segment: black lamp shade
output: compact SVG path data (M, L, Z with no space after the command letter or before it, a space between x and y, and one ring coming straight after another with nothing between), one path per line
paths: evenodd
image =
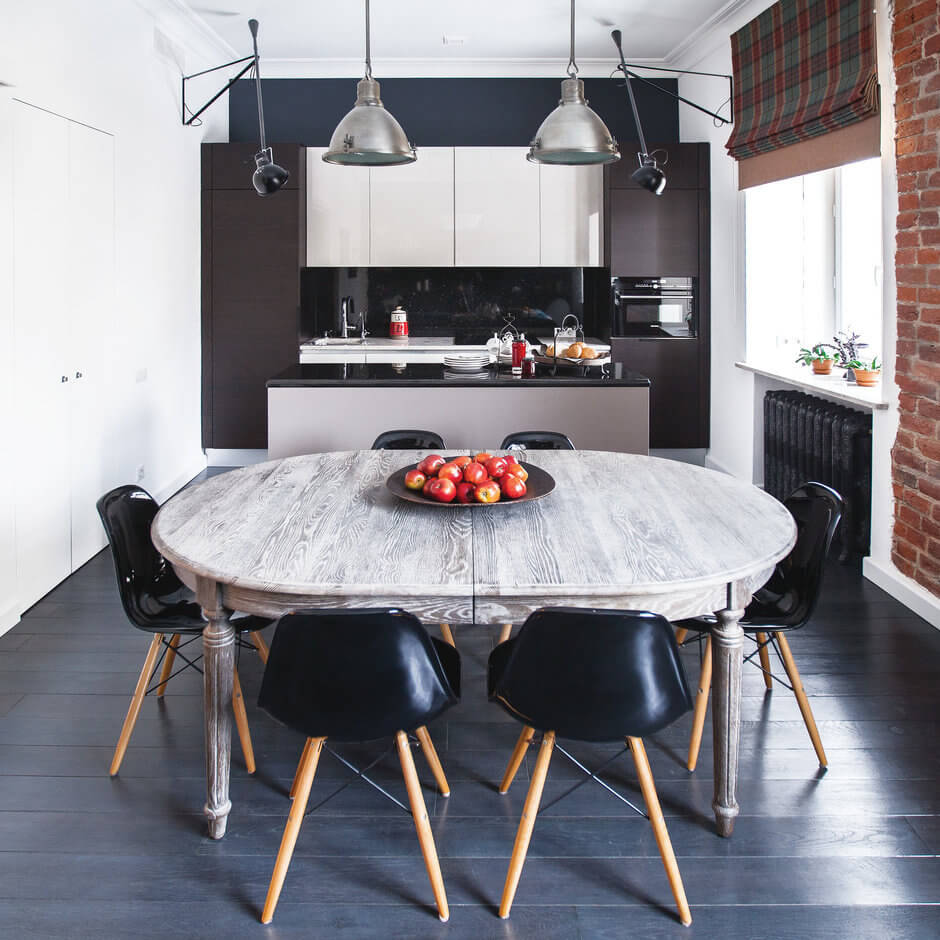
M643 188L656 195L661 195L666 185L666 176L653 159L648 157L642 157L640 166L631 176L632 180Z
M289 172L273 162L272 153L269 147L255 155L257 167L252 178L253 185L257 193L262 196L274 193L281 189L289 179Z

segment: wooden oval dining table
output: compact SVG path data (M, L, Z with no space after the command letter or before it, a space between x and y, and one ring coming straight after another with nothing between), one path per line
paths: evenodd
M234 635L230 617L236 611L275 617L302 608L402 607L427 622L461 625L519 623L538 607L563 606L650 610L673 620L715 613L713 640L714 811L719 834L730 836L739 809L735 797L740 711L743 630L739 624L745 605L795 543L796 525L783 505L756 487L712 470L665 459L602 451L529 451L519 457L548 471L557 488L543 499L523 504L422 506L399 499L385 488L386 477L427 452L386 450L318 453L243 467L185 488L162 506L151 527L154 544L195 594L204 612L204 695L209 835L222 838L230 809L229 788Z

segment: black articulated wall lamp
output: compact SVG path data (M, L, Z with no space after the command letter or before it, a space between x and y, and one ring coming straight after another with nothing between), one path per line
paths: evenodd
M182 78L182 123L187 126L198 123L198 117L220 97L231 89L236 82L252 70L256 85L260 145L260 149L255 155L256 168L252 177L252 184L259 195L263 196L274 193L281 189L290 177L288 171L274 162L272 150L266 143L257 39L259 24L257 20L250 18L248 25L252 36L253 54ZM196 112L189 114L186 102L186 82L199 76L246 62L248 63L233 78Z
M630 69L643 66L629 66L625 61L622 45L622 34L618 28L610 33L619 54L620 63L615 70L623 74L640 144L640 152L638 156L639 167L630 176L641 187L656 195L661 195L666 187L666 177L656 160L653 153L649 153L633 90L632 81L639 81L710 116L721 124L730 124L732 120L707 109L640 76ZM725 74L661 68L656 67L658 71L662 71L727 78L730 84L732 80L730 75ZM728 101L732 100L730 93Z

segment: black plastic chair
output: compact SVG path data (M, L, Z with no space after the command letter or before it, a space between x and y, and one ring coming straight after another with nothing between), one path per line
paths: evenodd
M374 609L357 611L337 610L306 611L282 617L276 629L257 704L280 722L307 737L291 791L293 800L261 917L263 924L271 922L297 839L324 741L363 741L394 736L418 837L441 921L448 921L449 911L434 841L410 748L408 731L414 731L443 796L449 796L449 787L426 725L458 701L460 693L460 656L454 647L429 636L415 616L400 610Z
M796 544L790 554L777 565L769 581L755 593L740 622L747 636L758 646L746 659L751 662L757 654L767 690L772 690L774 680L787 684L771 672L768 646L773 646L784 667L821 766L825 768L828 764L809 701L805 693L785 632L803 627L811 618L820 595L826 557L843 513L843 498L832 488L816 482L809 482L795 490L784 502L796 522L798 532ZM703 635L707 635L703 657L688 757L688 768L693 771L697 764L711 684L712 652L710 631L716 621L706 617L676 622L678 642L695 642Z
M507 450L514 446L523 447L528 450L575 450L573 443L565 434L553 431L522 431L507 435L500 446L500 450Z
M110 767L111 776L118 773L145 696L154 691L162 699L168 680L188 668L197 668L201 653L191 660L182 651L188 644L199 639L205 625L201 609L167 562L156 550L150 538L150 528L159 507L149 493L137 486L125 485L109 491L97 501L96 506L110 543L122 605L129 620L136 627L153 637L123 725ZM248 773L254 773L255 764L243 698L236 668L233 679L233 709ZM247 615L232 621L241 645L252 646L241 639L242 634L249 633L263 662L267 659L267 649L260 632L273 621ZM177 655L186 662L184 666L172 672ZM162 671L155 685L151 684L162 661Z
M506 793L537 729L543 736L521 819L499 909L500 917L508 918L520 877L554 748L575 761L556 741L556 737L595 742L626 741L635 762L640 786L682 923L691 924L691 915L658 799L642 738L667 726L691 709L691 700L671 623L652 613L594 609L548 608L531 614L516 637L496 646L489 658L488 690L490 698L524 725L498 791Z
M446 446L442 437L433 431L421 430L400 429L387 431L380 433L373 443L371 449L434 450L444 450Z

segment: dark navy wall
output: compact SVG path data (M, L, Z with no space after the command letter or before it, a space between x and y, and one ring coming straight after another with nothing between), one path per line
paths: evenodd
M557 104L560 93L560 78L380 78L382 101L402 125L415 146L526 146L543 120ZM267 140L325 147L338 121L354 104L357 79L263 79L263 92ZM590 106L599 114L619 142L635 141L636 131L623 82L602 78L586 78L585 87ZM644 131L650 145L679 141L677 102L653 88L635 82L634 87ZM253 81L241 80L234 86L229 97L231 142L252 142L258 139L256 100ZM676 93L676 79L655 79L655 84Z

